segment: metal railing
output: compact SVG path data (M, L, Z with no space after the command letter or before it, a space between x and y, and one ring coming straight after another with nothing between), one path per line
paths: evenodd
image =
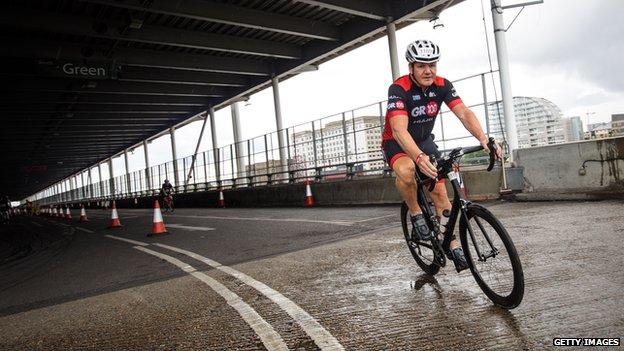
M194 192L246 186L261 186L279 183L293 183L306 179L324 180L335 179L352 179L356 177L386 175L390 173L381 151L381 138L384 126L384 118L387 100L383 100L357 108L221 147L216 150L209 150L137 171L85 185L72 190L48 196L30 199L42 204L83 201L92 201L156 195L165 179L179 181L174 185L177 192ZM456 128L447 117L453 115L445 107L438 117L440 121L434 129L434 134L441 136L436 142L443 151L461 145L473 137L463 128ZM486 132L490 133L490 128L487 107L500 101L488 102L486 76L497 72L485 72L456 80L455 83L477 79L481 80L482 101L469 105L479 116L483 116ZM285 140L284 150L279 149L278 132ZM280 150L286 155L286 161L280 159ZM460 129L464 132L457 135L454 129ZM482 159L474 159L470 161L479 163Z

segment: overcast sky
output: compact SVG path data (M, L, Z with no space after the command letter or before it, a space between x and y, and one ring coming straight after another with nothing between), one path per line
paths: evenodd
M624 60L624 22L621 17L624 12L624 0L545 0L543 4L526 7L507 33L512 90L514 96L532 96L546 98L560 107L565 117L581 116L586 123L587 112L592 112L590 123L609 120L612 113L624 113L624 71L620 66ZM284 127L288 127L386 99L391 77L387 38L383 37L378 40L324 64L317 71L305 73L280 83L281 103ZM489 0L465 0L442 13L441 18L445 28L434 30L428 21L418 22L397 31L397 37L401 74L408 73L403 51L409 42L418 39L433 39L441 48L442 55L437 74L452 80L490 70L485 35L489 38L494 70L497 66ZM252 96L249 104L240 103L243 140L275 130L275 122L272 89L267 89ZM176 131L176 140L178 157L193 154L201 125L196 122ZM219 147L233 143L230 108L224 108L216 112L218 141ZM460 95L468 105L482 102L480 78L455 85ZM150 164L155 165L172 159L167 135L150 143ZM141 149L131 155L130 171L144 168ZM444 120L445 128L459 133L461 126L450 116ZM211 149L210 133L207 128L199 151ZM507 26L520 8L505 10L504 16ZM115 177L123 172L123 160L115 160ZM488 98L491 102L494 98L492 82L488 79ZM486 30L484 28L481 1L485 7ZM503 0L503 5L520 2L520 0ZM475 112L482 118L483 111L475 108ZM497 86L497 94L500 99L501 93Z

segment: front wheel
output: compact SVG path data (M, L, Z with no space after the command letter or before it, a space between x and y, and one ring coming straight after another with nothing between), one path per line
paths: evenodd
M506 309L513 309L521 303L524 293L524 278L521 263L515 247L508 233L499 220L488 210L484 207L476 204L469 204L460 221L460 237L465 256L473 276L482 290L496 305Z
M432 247L431 242L412 241L410 232L412 225L407 204L403 201L401 209L401 220L403 232L409 249L413 257L422 270L430 275L435 275L440 270L440 266L435 263L435 255Z

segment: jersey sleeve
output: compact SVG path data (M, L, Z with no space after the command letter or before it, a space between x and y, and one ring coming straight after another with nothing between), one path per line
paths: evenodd
M444 97L444 101L447 106L451 109L462 102L461 98L459 96L456 91L456 90L451 82L445 79L445 86L449 88L447 90L446 88L446 93Z
M403 88L396 84L392 84L389 88L388 93L387 113L386 115L388 119L397 115L407 114L406 105L406 93Z

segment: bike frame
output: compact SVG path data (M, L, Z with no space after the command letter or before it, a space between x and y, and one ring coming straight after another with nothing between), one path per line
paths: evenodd
M453 199L451 205L449 220L446 225L446 233L453 233L460 210L462 210L462 216L466 216L465 211L465 207L469 202L462 197L458 179L460 173L453 171L443 177L450 180L453 191ZM427 224L432 228L435 228L437 233L439 226L439 222L436 217L436 213L431 213L431 209L428 205L428 200L424 188L430 180L422 181L417 174L418 182L417 197L420 208L430 223ZM449 250L451 240L454 235L445 235L442 245L442 249L445 251Z
M461 219L466 221L466 226L474 246L479 261L486 261L487 258L494 257L498 254L498 249L495 248L489 236L479 221L477 223L481 229L491 249L490 253L483 255L468 219L467 212L467 207L471 201L464 199L461 193L459 181L460 176L459 171L456 171L451 168L442 178L450 180L453 193L453 197L449 219L446 225L446 229L444 239L441 245L443 252L449 251L450 243L454 236L453 234L458 217L461 211ZM428 222L427 224L437 233L439 230L439 222L436 217L436 213L431 213L424 187L429 185L436 180L430 179L422 180L416 171L416 176L418 185L417 192L417 197L418 203ZM436 235L431 241L437 241Z

